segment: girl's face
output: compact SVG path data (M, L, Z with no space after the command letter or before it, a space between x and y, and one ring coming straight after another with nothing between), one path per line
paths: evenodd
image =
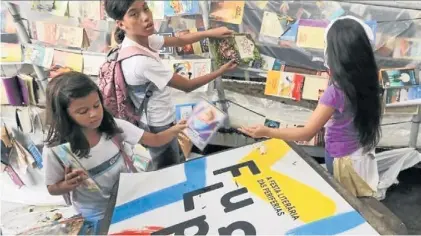
M97 91L95 91L84 97L75 99L72 100L67 110L70 117L80 126L86 129L97 129L100 125L102 121L103 117L103 108Z
M117 25L129 35L145 37L152 35L154 32L154 26L152 13L148 6L146 2L141 0L136 0L130 7L123 18L123 20L118 20Z

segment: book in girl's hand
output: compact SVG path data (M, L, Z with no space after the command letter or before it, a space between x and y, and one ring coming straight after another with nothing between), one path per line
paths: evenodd
M394 87L398 87L416 85L418 84L416 80L415 71L415 69L407 68L397 68L395 69L384 69L380 70L380 82L384 88Z
M196 147L203 151L217 131L223 124L223 123L228 116L208 101L202 100L193 109L192 114L187 121L187 128L183 131Z
M219 39L210 39L210 47L215 58L217 65L220 66L234 59L240 66L248 66L252 62L256 63L256 62L260 61L260 65L262 65L262 58L258 49L250 34L236 34L227 38Z

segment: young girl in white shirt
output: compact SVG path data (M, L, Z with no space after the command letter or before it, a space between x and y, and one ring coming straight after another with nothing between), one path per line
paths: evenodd
M148 125L151 132L156 133L167 129L171 127L175 120L175 107L171 100L170 87L186 92L192 91L210 82L230 70L236 68L236 63L232 61L224 65L217 70L211 73L191 80L179 75L166 65L159 61L147 56L134 56L123 61L121 64L126 83L130 86L140 86L152 81L155 88L147 106L147 117L141 117ZM137 46L156 54L158 50L164 47L179 47L199 41L209 37L225 37L231 35L232 31L224 27L217 28L200 32L191 33L177 37L166 37L155 35L152 13L145 1L141 0L105 0L105 8L107 15L115 20L117 24L116 37L117 43L121 44L121 48L133 46ZM162 147L149 149L152 157L156 160L155 167L158 169L173 164L182 162L179 145L175 138L169 144ZM144 93L139 94L135 94L135 104L140 104L144 97ZM171 159L165 158L169 156L174 158Z
M50 125L43 154L45 165L45 181L50 195L60 195L71 193L72 203L77 211L90 220L98 220L102 218L107 207L108 201L112 188L118 179L121 172L128 172L121 152L117 144L112 141L117 134L126 144L135 145L139 143L151 146L158 147L170 142L180 132L186 127L184 121L162 132L155 134L146 132L127 121L116 119L102 106L103 99L97 85L87 76L78 72L67 72L53 79L47 87L47 118ZM53 148L68 142L72 154L84 169L70 169L62 163ZM98 191L94 191L81 184L90 176L98 186Z

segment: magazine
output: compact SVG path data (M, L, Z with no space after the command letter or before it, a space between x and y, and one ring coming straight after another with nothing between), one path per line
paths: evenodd
M101 190L98 184L94 179L90 177L88 172L82 165L74 155L71 150L69 142L55 147L52 149L54 154L62 164L62 165L66 167L70 167L73 170L81 170L85 171L88 178L83 181L82 186L87 190L92 192L96 192L101 191Z
M384 69L380 70L380 77L381 83L385 88L392 87L398 87L416 85L418 84L416 80L415 71L415 69L405 68L399 68L395 69Z
M223 124L223 123L227 117L227 115L216 107L207 101L203 100L196 105L193 109L192 114L187 121L187 128L183 131L196 147L203 151L217 131Z
M261 66L263 60L258 49L255 44L254 40L252 39L251 35L247 34L236 34L227 38L219 39L210 39L210 47L213 55L214 55L217 65L220 66L228 62L233 59L241 66L249 66L253 62L255 63L259 61Z

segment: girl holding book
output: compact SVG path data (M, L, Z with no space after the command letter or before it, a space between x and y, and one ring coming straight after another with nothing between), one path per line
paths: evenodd
M325 38L326 42L325 57L330 73L330 84L321 97L317 106L304 127L300 128L282 128L278 129L270 128L260 125L249 127L244 127L239 130L253 137L266 137L282 139L288 141L302 141L311 140L314 135L326 125L327 130L325 135L326 151L325 159L328 171L349 190L356 195L361 196L372 195L377 188L378 180L377 163L372 155L381 135L381 109L380 88L378 78L378 71L372 47L370 42L373 38L373 32L365 23L354 17L347 16L337 19L327 28ZM343 178L344 174L349 174L350 178Z
M47 88L47 120L50 125L46 142L46 146L43 151L43 157L45 164L45 182L50 195L66 195L71 192L72 203L78 212L88 219L97 220L102 218L107 206L112 188L122 172L128 172L128 163L119 146L122 142L129 145L143 144L151 146L158 147L170 142L186 127L185 120L162 132L155 134L147 132L126 121L114 118L102 107L103 100L98 87L88 76L78 72L67 72L51 80ZM72 163L78 163L78 167L73 169L69 165L63 160L68 160ZM61 147L68 147L63 155Z
M123 61L121 64L126 83L130 86L142 86L151 81L155 88L147 106L147 117L143 116L142 121L148 125L152 133L168 130L175 123L175 108L171 100L171 87L186 92L190 92L212 81L226 72L235 68L236 64L233 60L212 73L189 80L189 79L174 73L173 69L164 64L160 61L150 57L144 56L134 56ZM105 8L107 15L115 20L117 24L117 28L115 34L116 42L121 44L121 48L136 46L156 54L157 51L163 47L180 47L197 42L209 37L215 37L220 38L230 36L232 31L224 27L182 35L178 37L166 37L153 34L155 32L152 13L145 1L141 0L105 0ZM175 138L168 144L158 148L149 148L150 153L156 162L154 167L158 169L169 165L179 163L183 160L177 139ZM134 93L131 98L135 104L139 104L143 101L144 93ZM167 157L173 157L169 160Z

